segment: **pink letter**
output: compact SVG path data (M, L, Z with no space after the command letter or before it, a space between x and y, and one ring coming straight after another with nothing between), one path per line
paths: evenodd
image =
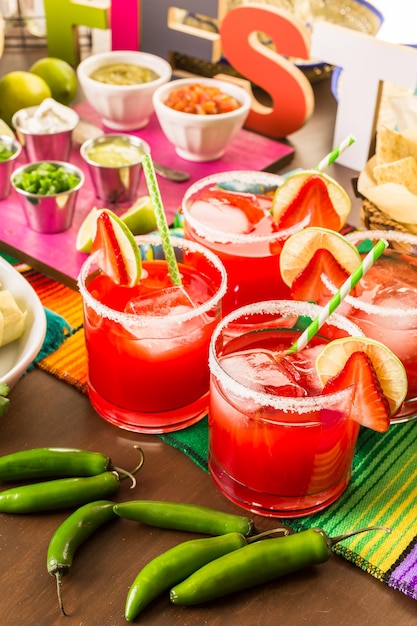
M111 4L111 46L113 50L139 50L140 45L139 34L139 12L141 0L113 0Z

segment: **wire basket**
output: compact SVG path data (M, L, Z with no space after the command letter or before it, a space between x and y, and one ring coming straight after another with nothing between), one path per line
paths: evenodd
M405 225L394 220L385 215L378 207L367 199L363 199L362 202L360 214L360 218L363 225L367 230L394 230L406 233L410 232Z

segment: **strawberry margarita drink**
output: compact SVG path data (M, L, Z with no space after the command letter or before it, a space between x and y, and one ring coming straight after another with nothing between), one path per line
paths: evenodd
M328 506L342 494L350 481L352 461L360 424L352 418L356 384L343 384L341 389L324 395L315 370L315 359L322 346L338 337L363 336L356 326L335 313L305 348L296 354L285 353L298 336L306 318L315 318L321 309L315 305L292 301L276 301L259 303L244 307L228 315L217 327L212 338L209 360L211 375L209 418L209 469L216 484L227 497L244 508L262 515L282 517L296 517L316 512Z
M88 383L90 399L97 412L107 420L127 430L150 433L168 432L182 428L197 421L207 413L209 384L208 353L211 335L221 315L221 301L226 288L226 273L217 257L197 244L173 236L172 240L182 280L182 287L173 287L158 235L137 237L142 259L142 272L138 284L132 287L118 285L96 266L94 252L81 268L79 284L84 303L85 337L88 356Z
M393 418L393 422L401 422L417 418L417 403L410 400L417 397L417 237L396 231L362 231L345 237L356 244L367 240L374 241L380 238L386 239L391 245L361 280L355 290L355 295L347 298L341 306L341 311L361 328L365 335L383 343L395 353L404 365L408 380L408 392L405 404Z
M281 278L279 266L279 258L282 247L289 236L308 226L325 226L338 231L344 223L350 207L350 201L345 191L333 180L321 173L305 170L284 178L270 173L253 171L235 171L217 174L199 180L187 190L182 203L185 236L206 246L220 256L228 275L228 288L223 303L223 310L225 314L243 305L264 300L290 298L290 291Z
M223 303L223 310L225 314L245 304L261 300L285 298L289 295L288 289L281 279L279 269L279 252L286 238L300 227L282 230L275 227L271 214L273 193L282 180L279 176L262 172L231 172L207 177L197 182L188 189L183 201L184 230L186 238L197 241L216 253L221 259L226 269L228 277L228 287ZM242 191L237 191L236 180L240 184ZM219 183L226 187L223 189L216 187Z

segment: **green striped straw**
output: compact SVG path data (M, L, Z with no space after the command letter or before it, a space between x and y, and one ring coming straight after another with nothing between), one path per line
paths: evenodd
M169 227L167 222L160 192L155 173L153 162L150 154L145 154L142 158L142 165L148 189L148 192L152 203L158 231L160 235L166 261L167 261L169 274L173 285L178 286L182 284L181 278L174 250L171 241Z
M319 314L292 345L287 352L291 353L296 353L303 349L335 310L384 251L389 245L386 240L380 239L362 261L355 271L348 278L325 306Z
M355 142L355 138L351 135L349 135L335 148L316 165L313 169L321 172L335 161L336 161L340 154L343 152Z

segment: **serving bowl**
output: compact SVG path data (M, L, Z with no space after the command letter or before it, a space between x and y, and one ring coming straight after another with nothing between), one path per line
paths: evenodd
M142 128L146 126L153 111L152 97L155 90L170 80L172 72L170 64L162 58L152 54L139 51L106 51L89 56L78 65L77 74L80 85L88 102L100 116L103 122L108 128L116 130L133 130ZM156 73L157 77L151 80L137 84L113 84L99 81L90 76L97 70L111 66L124 66L125 65L145 68L149 71Z
M4 259L0 256L0 277L1 289L10 291L20 309L26 312L25 328L22 337L0 348L0 380L12 388L37 356L42 346L46 332L46 316L42 305L36 293L26 279Z
M153 95L153 102L156 115L163 131L167 138L175 147L177 154L184 159L192 161L211 161L220 158L224 153L228 145L243 126L251 107L252 100L250 94L246 90L234 83L210 78L193 78L176 79L158 88ZM195 86L218 89L223 95L236 99L240 106L231 111L208 114L201 114L174 109L166 104L167 98L174 92L178 90L185 90Z
M23 165L15 170L11 178L11 185L17 193L29 228L35 231L45 233L57 233L68 229L72 223L78 192L86 180L83 171L78 167L67 162L57 161L37 161ZM57 193L52 191L50 186L47 192L48 181L55 182L60 178L66 180L70 176L72 180L71 186L67 189L60 183ZM32 175L35 179L33 185L27 185ZM36 184L42 180L43 190ZM54 172L45 171L47 167L52 168Z
M86 140L81 146L80 153L87 166L96 195L100 199L109 203L120 203L132 201L136 198L142 171L142 166L141 162L143 155L150 152L150 146L144 141L135 135L110 133Z

